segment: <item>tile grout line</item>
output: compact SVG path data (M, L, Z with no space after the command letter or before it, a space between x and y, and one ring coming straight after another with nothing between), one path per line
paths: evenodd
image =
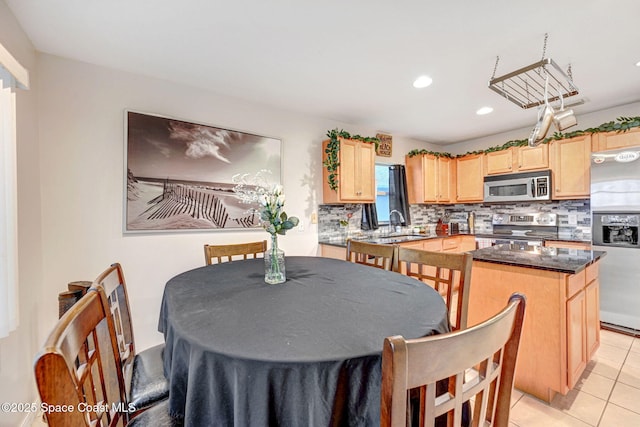
M610 391L606 401L605 405L596 425L596 427L599 427L601 423L607 408L609 405L611 397L618 383L619 378L622 370L626 362L634 342L636 338L634 338L629 347L622 363L617 373L613 386Z

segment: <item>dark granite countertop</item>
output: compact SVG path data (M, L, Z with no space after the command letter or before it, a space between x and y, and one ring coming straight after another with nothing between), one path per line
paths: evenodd
M481 261L522 267L555 271L563 273L574 274L579 272L584 269L589 265L603 257L607 253L602 251L589 251L583 250L548 247L541 247L513 244L504 244L476 250L471 252L475 261Z
M576 237L571 235L567 233L560 233L552 237L546 237L541 240L548 241L558 241L567 242L586 243L590 244L592 240L581 237ZM508 240L513 236L507 235L503 235L487 233L474 233L475 237L480 238L486 238L493 239L497 238L507 240ZM520 238L521 241L526 241L526 239ZM531 238L531 240L536 240L536 238Z
M411 241L431 239L435 238L450 237L461 235L472 235L479 238L496 238L495 234L485 234L479 233L473 234L465 232L451 234L443 233L417 234L408 234L380 236L356 236L351 239L373 243L386 244L394 244L403 243ZM319 239L319 244L341 247L346 247L346 238L328 238L326 239ZM566 235L558 235L544 240L563 241L568 242L591 243L590 241L578 238L570 237ZM509 238L505 236L499 236L502 238Z
M433 233L429 234L400 234L398 235L394 234L383 236L364 236L352 237L352 239L370 243L385 244L396 244L429 239L448 237L453 237L461 235L472 235L469 233L456 233L452 234L444 233ZM321 244L342 247L346 247L346 238L340 238L338 239L320 239L318 243Z

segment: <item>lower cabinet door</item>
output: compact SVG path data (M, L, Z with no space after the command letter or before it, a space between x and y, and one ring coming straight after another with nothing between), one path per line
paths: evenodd
M600 339L599 294L599 281L596 277L585 289L586 305L586 349L589 360L598 348L600 343Z
M583 289L567 301L567 366L568 384L569 388L573 388L580 377L586 366L587 361L586 348L586 322L587 316L585 291Z

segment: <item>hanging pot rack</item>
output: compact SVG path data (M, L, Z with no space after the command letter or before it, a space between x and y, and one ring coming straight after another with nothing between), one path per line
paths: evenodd
M566 74L551 58L543 58L542 60L499 77L492 77L489 83L489 88L522 108L527 109L545 104L545 83L548 75L549 94L548 103L559 100L561 95L564 99L579 94L578 89L572 80L570 65ZM496 60L496 70L499 60L499 56Z

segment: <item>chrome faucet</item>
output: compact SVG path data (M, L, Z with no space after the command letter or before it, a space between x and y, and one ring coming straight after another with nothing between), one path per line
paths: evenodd
M399 211L394 209L390 211L389 216L389 230L392 231L393 223L392 218L393 220L393 214L396 213L400 221L396 224L399 228L405 220L404 216Z

